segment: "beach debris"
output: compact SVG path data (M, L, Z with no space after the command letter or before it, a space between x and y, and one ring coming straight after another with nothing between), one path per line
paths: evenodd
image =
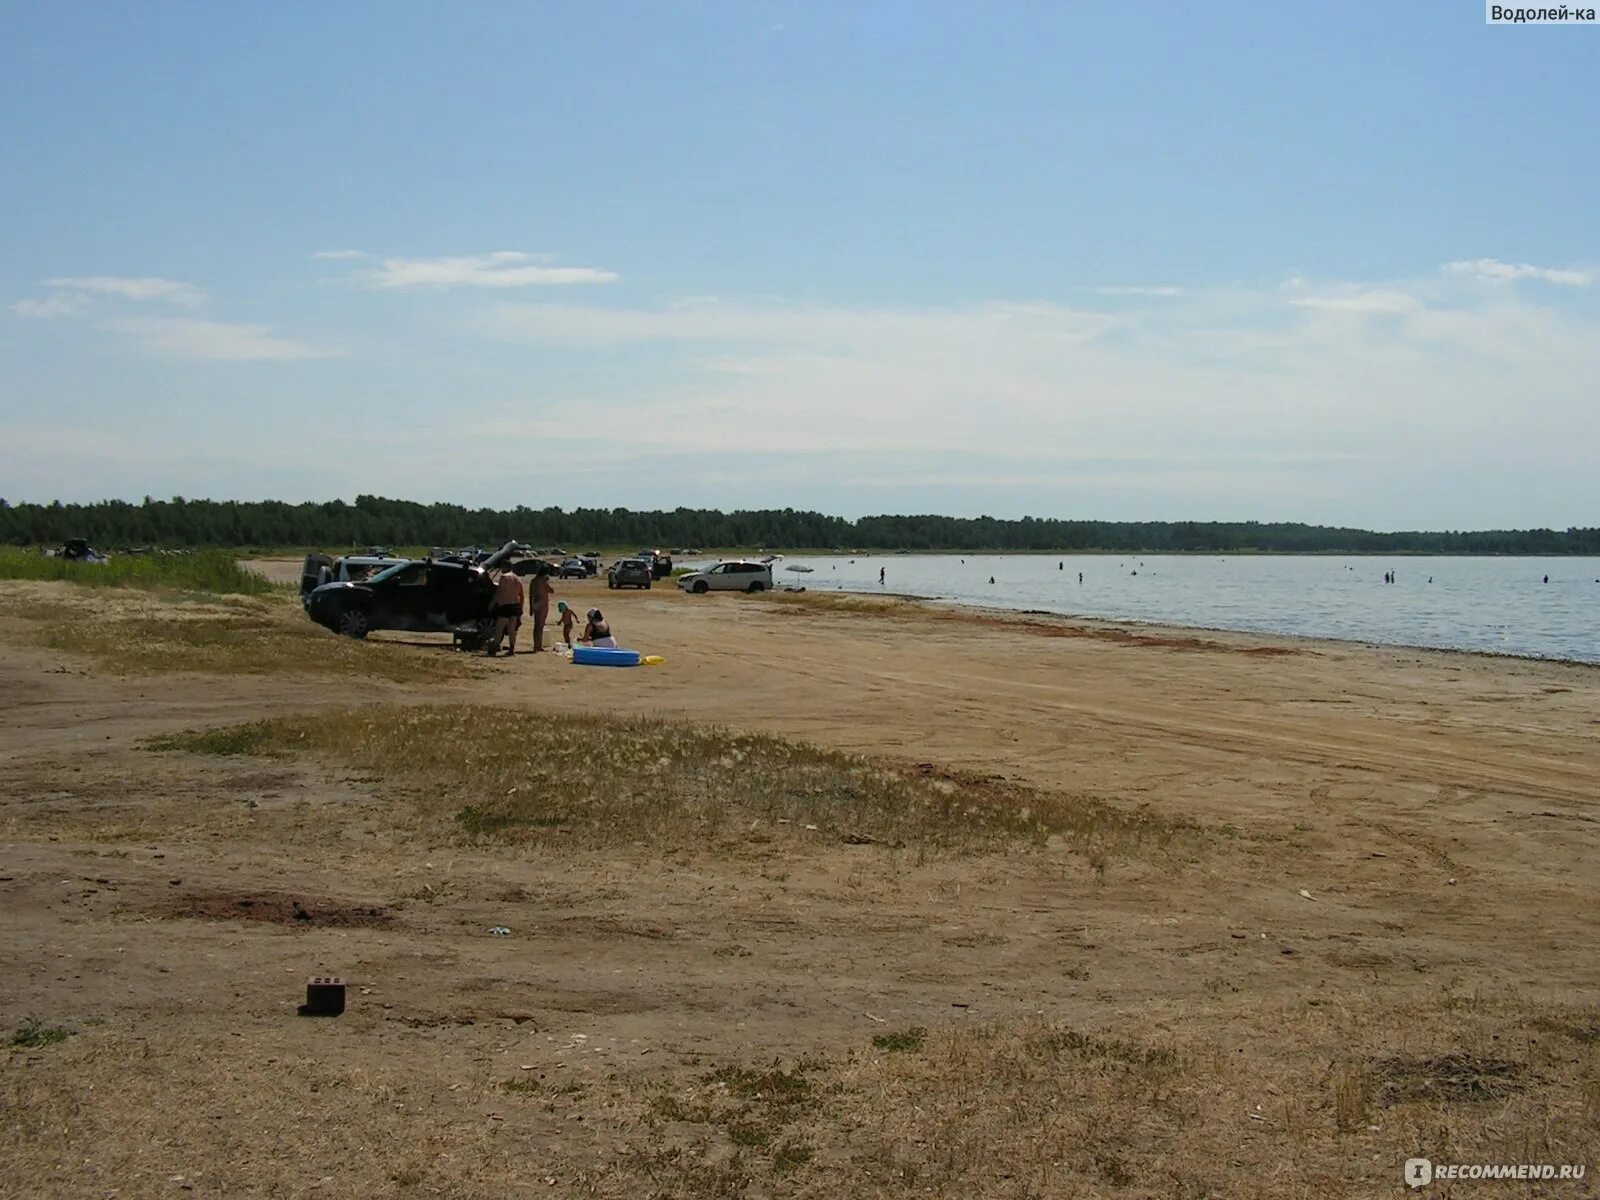
M297 1010L300 1016L339 1016L345 1011L346 997L346 985L340 977L319 976L308 979L306 990L306 1002Z
M868 1012L863 1014L869 1019L877 1023L882 1024L887 1023L885 1019Z
M1306 889L1300 889L1298 895L1307 900L1315 901L1316 898Z
M499 937L505 937L510 935L511 931L509 927L501 926L493 926L488 929L488 933L492 936Z
M1457 879L1454 877L1452 877L1447 880L1448 885L1453 886L1457 885Z

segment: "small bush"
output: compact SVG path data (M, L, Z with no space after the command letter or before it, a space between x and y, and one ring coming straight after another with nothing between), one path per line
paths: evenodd
M13 1033L7 1041L7 1045L13 1048L37 1048L57 1044L64 1041L71 1036L70 1031L59 1027L46 1027L36 1022L31 1022Z
M873 1044L876 1048L891 1053L916 1051L921 1049L927 1036L927 1030L922 1027L913 1027L909 1029L874 1036Z

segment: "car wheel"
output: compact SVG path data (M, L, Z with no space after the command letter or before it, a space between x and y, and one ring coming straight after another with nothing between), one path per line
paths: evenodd
M369 631L370 625L367 614L357 609L347 609L340 613L337 620L337 632L342 635L358 639L364 639Z
M752 581L748 586L747 590L750 594L754 594L762 592L766 586L760 581Z
M650 582L646 582L643 586L645 590L650 590L654 585Z
M705 581L701 580L694 583L691 590L694 594L701 595L707 593L708 589L708 585Z

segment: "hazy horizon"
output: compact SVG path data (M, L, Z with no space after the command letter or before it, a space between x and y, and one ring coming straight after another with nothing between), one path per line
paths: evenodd
M1486 26L1482 3L1037 7L1000 11L892 0L828 8L771 3L643 6L621 14L510 5L221 7L193 4L15 6L0 22L0 97L10 115L0 207L0 494L10 499L169 496L302 501L362 493L480 507L797 508L850 516L896 513L1110 520L1290 521L1381 530L1555 528L1600 525L1600 252L1589 216L1600 181L1600 142L1582 132L1598 58L1592 28Z

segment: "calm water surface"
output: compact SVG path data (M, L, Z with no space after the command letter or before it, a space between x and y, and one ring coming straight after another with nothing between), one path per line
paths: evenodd
M880 556L785 559L775 565L777 582L815 589L897 593L1005 608L1157 623L1600 662L1600 558L1241 556ZM794 566L812 566L811 574L787 570ZM1382 581L1387 571L1395 572L1395 584ZM879 568L887 575L880 589Z

